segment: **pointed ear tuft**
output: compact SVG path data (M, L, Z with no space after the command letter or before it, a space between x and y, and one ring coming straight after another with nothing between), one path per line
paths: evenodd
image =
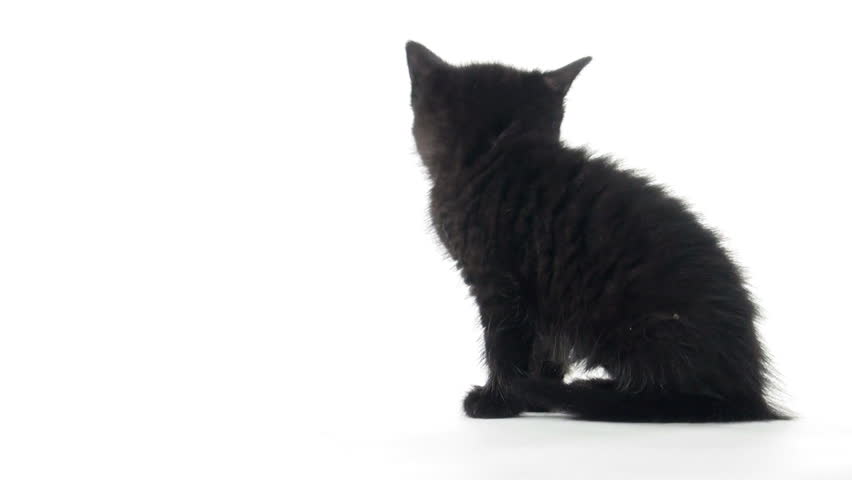
M409 71L412 82L417 78L421 77L433 70L448 65L447 63L423 45L413 41L406 42L406 51Z
M544 73L545 82L553 89L563 94L566 94L574 80L580 72L592 59L592 57L583 57L557 70Z

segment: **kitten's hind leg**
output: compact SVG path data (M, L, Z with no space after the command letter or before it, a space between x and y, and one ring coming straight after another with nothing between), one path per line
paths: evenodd
M555 359L552 349L553 338L537 337L533 343L530 361L529 363L531 376L551 380L562 381L567 372L567 367L563 362Z
M567 372L566 365L552 359L550 343L553 339L536 338L533 345L530 361L530 375L535 378L539 378L562 383ZM532 412L548 412L552 410L544 406L532 402L527 405L527 411Z
M567 371L564 365L560 363L549 361L544 361L538 373L538 376L545 379L563 381Z

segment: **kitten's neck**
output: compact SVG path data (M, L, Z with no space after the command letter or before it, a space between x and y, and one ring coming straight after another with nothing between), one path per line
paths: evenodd
M450 145L443 151L434 153L433 158L429 159L426 163L431 178L436 182L445 177L462 178L475 174L488 166L499 156L500 152L511 146L518 147L523 144L559 143L558 133L548 132L538 129L524 128L523 124L516 122L511 124L497 135L483 136L465 141L461 140L455 145Z

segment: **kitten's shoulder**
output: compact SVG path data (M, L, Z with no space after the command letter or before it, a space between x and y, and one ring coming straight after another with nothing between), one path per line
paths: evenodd
M499 156L513 158L523 158L527 164L547 164L556 163L560 164L571 163L582 163L593 159L592 155L584 148L568 146L558 140L536 135L526 135L513 138L495 147L495 153Z

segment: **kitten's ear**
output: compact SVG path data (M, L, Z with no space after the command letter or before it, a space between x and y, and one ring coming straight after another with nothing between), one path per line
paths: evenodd
M592 59L592 57L583 57L557 70L543 73L545 81L551 88L563 94L566 94L572 83L577 76L581 71Z
M412 82L426 74L438 68L449 66L446 62L424 46L414 41L410 41L406 43L406 50L409 72Z

